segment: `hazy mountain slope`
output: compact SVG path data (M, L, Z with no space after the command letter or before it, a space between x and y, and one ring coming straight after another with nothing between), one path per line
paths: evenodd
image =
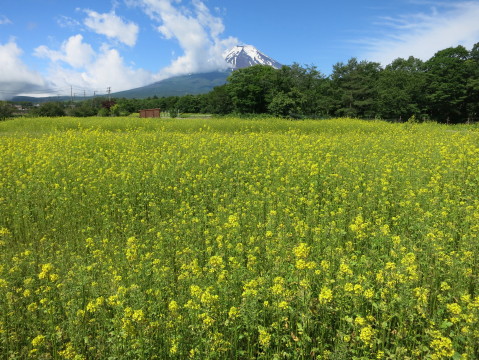
M222 72L216 72L178 76L170 78L142 87L124 91L112 93L112 97L137 98L144 98L154 96L162 97L173 96L180 96L190 94L200 94L209 92L215 87L225 84L230 71L226 71Z

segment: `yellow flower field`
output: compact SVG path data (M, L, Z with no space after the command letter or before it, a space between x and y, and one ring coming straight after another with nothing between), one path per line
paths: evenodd
M5 359L466 359L479 359L479 130L473 126L450 127L433 124L393 124L346 119L311 121L216 119L145 120L141 119L20 119L0 123L0 358Z

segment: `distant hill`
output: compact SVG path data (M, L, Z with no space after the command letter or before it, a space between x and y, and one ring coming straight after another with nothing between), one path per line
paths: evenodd
M159 97L180 96L191 94L196 95L210 92L215 87L225 84L227 78L231 73L231 71L223 71L219 72L215 72L185 75L173 77L141 87L123 91L111 93L110 97L117 98L134 98L141 99L155 96ZM70 96L52 97L41 97L17 96L11 99L16 102L25 102L40 103L54 101L70 101ZM84 100L81 96L75 100ZM106 97L109 95L100 95ZM90 96L85 99L90 99Z
M222 85L226 83L226 79L230 75L231 71L221 71L216 72L184 75L170 78L141 87L129 90L113 93L111 95L112 97L123 98L145 98L155 96L161 97L176 96L181 96L189 94L193 95L207 93L211 91L214 87Z

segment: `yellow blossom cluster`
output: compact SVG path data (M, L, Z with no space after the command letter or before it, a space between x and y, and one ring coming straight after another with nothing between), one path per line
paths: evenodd
M166 120L162 119L102 118L18 119L0 123L0 351L6 358L25 359L292 359L477 359L479 338L479 241L479 133L476 126L443 126L436 124L394 124L353 119L303 120L216 118Z

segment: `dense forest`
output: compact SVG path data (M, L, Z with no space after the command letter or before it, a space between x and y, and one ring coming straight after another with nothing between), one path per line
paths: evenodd
M295 64L277 70L267 66L259 65L234 71L229 77L226 84L215 88L207 94L141 99L113 99L109 101L98 97L74 104L62 103L46 103L31 110L31 115L45 116L70 115L74 116L111 115L128 115L144 108L159 108L172 114L185 113L237 114L241 115L260 114L294 118L321 118L343 116L369 119L376 118L397 121L405 121L412 118L418 121L432 120L445 123L477 121L479 116L479 42L470 51L461 45L439 51L426 62L413 57L397 59L383 68L379 63L352 58L346 63L341 62L334 65L330 76L325 76L314 66L303 66ZM0 106L0 113L8 112L6 103Z

